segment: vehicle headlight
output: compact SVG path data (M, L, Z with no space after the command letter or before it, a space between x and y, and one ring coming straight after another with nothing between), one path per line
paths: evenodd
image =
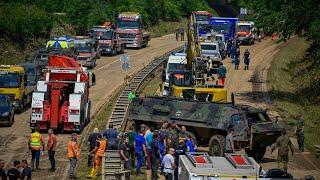
M6 112L2 113L3 118L4 116L8 116L9 114L9 112Z

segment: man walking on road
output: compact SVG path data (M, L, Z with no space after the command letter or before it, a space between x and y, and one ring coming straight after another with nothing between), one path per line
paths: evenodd
M222 62L221 61L219 67L217 71L218 77L218 85L222 87L224 87L225 84L225 80L227 71L225 67L224 67Z
M226 153L233 153L235 152L234 143L233 134L234 136L234 129L230 129L228 135L226 137Z
M78 158L80 157L79 146L77 140L77 134L75 133L73 133L71 137L71 139L68 143L68 156L70 163L70 179L76 179L76 170Z
M244 70L248 70L249 69L250 59L250 53L248 49L246 49L244 55Z
M46 150L45 149L45 144L43 138L39 132L38 128L37 127L33 129L33 133L30 136L28 144L29 146L29 151L30 149L32 154L31 165L33 171L34 169L34 164L36 160L36 169L39 170L39 165L41 153L41 148L42 146L42 151Z
M283 128L282 133L282 135L277 139L275 144L273 145L271 149L271 154L277 147L278 149L278 156L277 160L278 164L278 168L286 172L287 172L287 166L289 159L289 154L288 156L289 151L289 147L292 154L293 156L294 154L294 150L293 145L290 139L286 134L286 130L287 129Z
M301 112L297 115L296 120L296 127L295 134L296 132L297 141L299 146L299 150L302 152L304 152L304 120Z
M48 170L54 171L56 170L55 163L55 154L57 143L57 139L55 135L54 136L53 131L54 130L50 129L48 131L49 136L48 140L47 145L48 154L51 165L51 168Z

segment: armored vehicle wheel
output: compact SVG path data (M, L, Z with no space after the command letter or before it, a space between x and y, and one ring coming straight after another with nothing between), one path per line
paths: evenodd
M254 147L253 150L246 149L246 153L251 157L253 157L256 161L260 162L263 158L266 150L266 147Z
M223 156L226 143L225 141L225 137L221 135L215 135L211 137L209 143L209 154L213 156Z

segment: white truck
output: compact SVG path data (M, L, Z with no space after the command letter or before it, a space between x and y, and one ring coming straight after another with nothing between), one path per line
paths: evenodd
M213 61L221 61L222 59L220 52L219 42L215 41L206 40L200 43L201 49L201 56L206 59L210 59L209 58Z
M225 154L225 157L221 157L211 156L204 152L196 152L192 153L188 153L184 155L179 156L178 179L187 180L238 180L243 179L250 180L254 180L262 177L265 172L261 169L259 164L252 158L246 155L232 154Z
M186 53L176 53L169 56L167 63L165 67L162 79L163 81L163 94L164 96L168 96L170 87L169 86L169 81L170 73L171 73L177 70L184 70L187 68L187 64Z

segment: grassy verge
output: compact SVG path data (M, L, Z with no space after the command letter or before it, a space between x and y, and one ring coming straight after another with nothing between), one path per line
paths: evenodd
M178 22L168 22L160 21L157 25L149 27L147 30L151 35L153 37L159 37L165 35L174 33L176 29L182 27L186 30L187 26L187 18L186 20L185 18Z
M146 85L142 91L142 94L148 96L152 96L157 95L157 92L160 86L158 85L162 84L161 73L160 71L159 73L157 73L155 77Z
M273 108L280 113L286 126L293 131L295 124L294 118L298 112L302 112L305 120L305 143L307 148L314 151L313 144L320 144L320 139L318 138L320 135L318 118L320 115L320 107L313 104L307 104L305 99L301 95L301 89L306 89L304 86L306 86L305 82L309 81L308 76L302 76L301 74L310 63L304 59L305 52L309 45L304 39L295 38L291 40L276 54L268 73L268 86L273 103ZM308 94L311 93L306 90L302 94Z
M89 126L87 127L86 132L88 133L83 133L82 139L81 142L84 142L81 147L81 155L80 159L78 163L78 175L79 179L85 179L90 169L87 166L87 153L89 149L88 150L87 140L89 135L93 130L95 128L99 128L100 131L104 130L108 120L112 112L113 107L117 99L120 95L123 89L123 86L119 87L107 102L99 111L93 119Z

